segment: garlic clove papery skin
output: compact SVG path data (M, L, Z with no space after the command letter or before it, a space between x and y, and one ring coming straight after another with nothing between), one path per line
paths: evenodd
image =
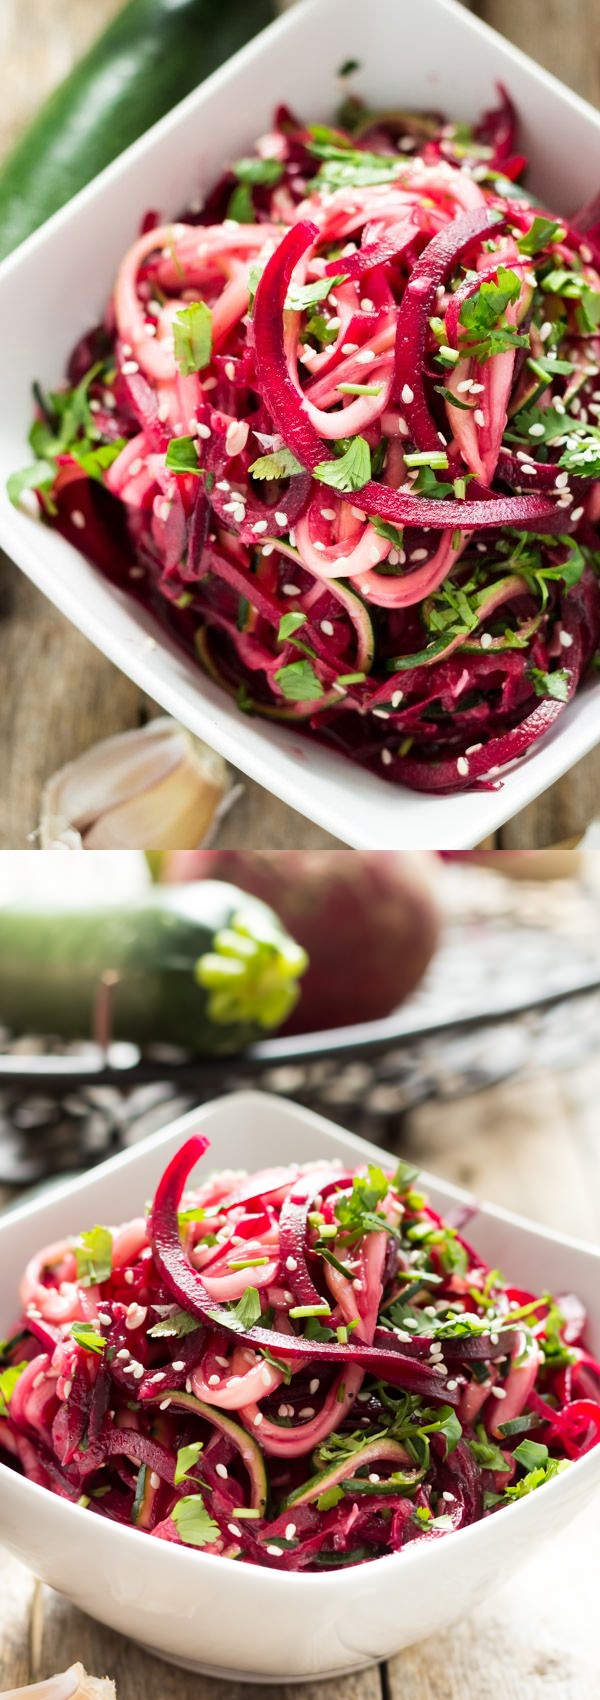
M108 1678L100 1679L88 1676L83 1666L77 1663L65 1671L39 1682L6 1692L0 1696L0 1700L116 1700L115 1684Z
M223 759L169 718L153 720L145 728L115 736L96 745L51 777L43 791L40 841L42 849L162 849L189 848L205 843L232 796L228 771Z

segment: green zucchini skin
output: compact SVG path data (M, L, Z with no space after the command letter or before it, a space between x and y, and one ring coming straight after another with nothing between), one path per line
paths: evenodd
M294 946L268 906L225 883L205 881L187 886L154 889L136 901L114 906L47 909L40 906L0 908L0 1021L15 1032L38 1032L68 1039L92 1036L94 1009L102 976L108 972L116 976L112 994L111 1035L144 1045L158 1042L176 1046L197 1054L214 1056L237 1053L283 1020L238 1019L215 1022L208 1009L212 994L196 980L197 961L214 950L216 937L242 913L250 935L260 941L267 935L285 951Z
M0 169L0 259L10 252L194 88L273 19L271 0L130 0L61 85L52 94Z

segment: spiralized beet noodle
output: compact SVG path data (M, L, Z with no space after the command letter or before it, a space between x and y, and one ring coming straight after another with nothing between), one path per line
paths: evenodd
M25 484L36 487L53 522L115 580L153 607L246 712L292 723L390 780L431 793L495 785L501 770L533 746L559 717L595 661L600 635L599 555L600 479L600 222L594 207L571 224L537 208L520 184L526 161L515 152L515 114L506 94L474 127L407 113L372 114L348 98L339 127L303 126L284 108L251 157L235 162L199 210L168 226L151 217L121 265L105 322L77 347L70 365L71 395L42 397L32 439L38 465L11 481L17 498Z
M23 1312L2 1349L0 1454L33 1481L96 1514L169 1541L275 1569L314 1571L362 1562L458 1530L538 1488L596 1445L600 1437L600 1368L583 1346L584 1312L575 1296L537 1298L507 1284L415 1190L416 1172L403 1162L393 1177L378 1167L347 1171L331 1161L243 1175L217 1174L190 1191L185 1183L209 1141L195 1136L176 1155L159 1184L150 1216L111 1230L101 1226L39 1252L20 1283Z

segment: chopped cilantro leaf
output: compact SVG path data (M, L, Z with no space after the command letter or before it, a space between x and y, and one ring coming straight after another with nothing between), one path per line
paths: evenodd
M171 1314L166 1316L151 1327L148 1331L149 1336L153 1338L180 1338L197 1330L201 1326L199 1320L181 1309L177 1309Z
M212 350L212 314L206 303L199 301L192 304L178 313L174 322L174 336L175 358L183 375L188 376L205 368L210 362Z
M528 232L519 238L517 245L521 253L530 256L536 255L555 240L562 240L566 234L564 228L559 222L536 215Z
M347 274L341 273L335 276L327 276L303 286L297 286L291 283L285 302L285 310L304 311L317 305L327 298L333 288L337 285L347 280Z
M316 700L324 695L324 691L311 663L307 660L301 660L279 669L274 675L275 680L287 700L300 702Z
M281 617L277 635L278 641L288 641L306 622L307 616L301 612L295 612L291 611Z
M261 1303L259 1294L256 1288L249 1286L245 1290L232 1313L239 1325L245 1329L255 1326L261 1316Z
M20 1376L28 1366L26 1360L0 1372L0 1416L7 1417L8 1409L15 1386Z
M284 171L283 162L273 157L243 157L235 162L232 166L232 170L240 183L255 185L275 186L280 182Z
M199 1494L180 1498L171 1513L171 1517L177 1528L183 1543L193 1546L203 1547L218 1540L220 1532L218 1524L211 1518Z
M549 697L554 700L566 703L569 699L570 674L564 669L558 669L549 673L533 666L528 669L528 677L533 685L536 696L543 698Z
M176 473L191 473L199 477L203 476L203 469L199 466L196 440L191 437L172 438L167 447L166 460L166 467Z
M260 457L250 466L250 472L255 479L276 480L291 477L303 472L303 468L289 449L283 447L271 453Z
M203 1441L195 1441L186 1446L178 1448L174 1480L176 1485L188 1477L189 1472L194 1468L203 1449Z
M102 1334L98 1333L89 1323L79 1321L72 1324L70 1332L75 1341L85 1350L99 1354L103 1352L105 1343Z
M314 470L313 476L320 481L344 493L359 491L371 478L371 455L369 445L364 438L358 436L345 443L337 444L343 451L335 460L321 462Z
M88 1287L108 1280L112 1272L112 1253L113 1243L111 1231L97 1224L94 1228L81 1234L74 1246L77 1277L82 1286Z

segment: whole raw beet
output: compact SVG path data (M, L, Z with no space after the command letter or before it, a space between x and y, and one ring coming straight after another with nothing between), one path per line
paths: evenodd
M440 917L435 894L435 859L424 853L333 851L244 852L203 850L171 853L163 866L162 878L172 881L206 878L227 880L268 901L292 934L307 950L311 965L302 983L302 997L283 1031L290 1033L310 1031L385 1017L417 986L437 945Z

